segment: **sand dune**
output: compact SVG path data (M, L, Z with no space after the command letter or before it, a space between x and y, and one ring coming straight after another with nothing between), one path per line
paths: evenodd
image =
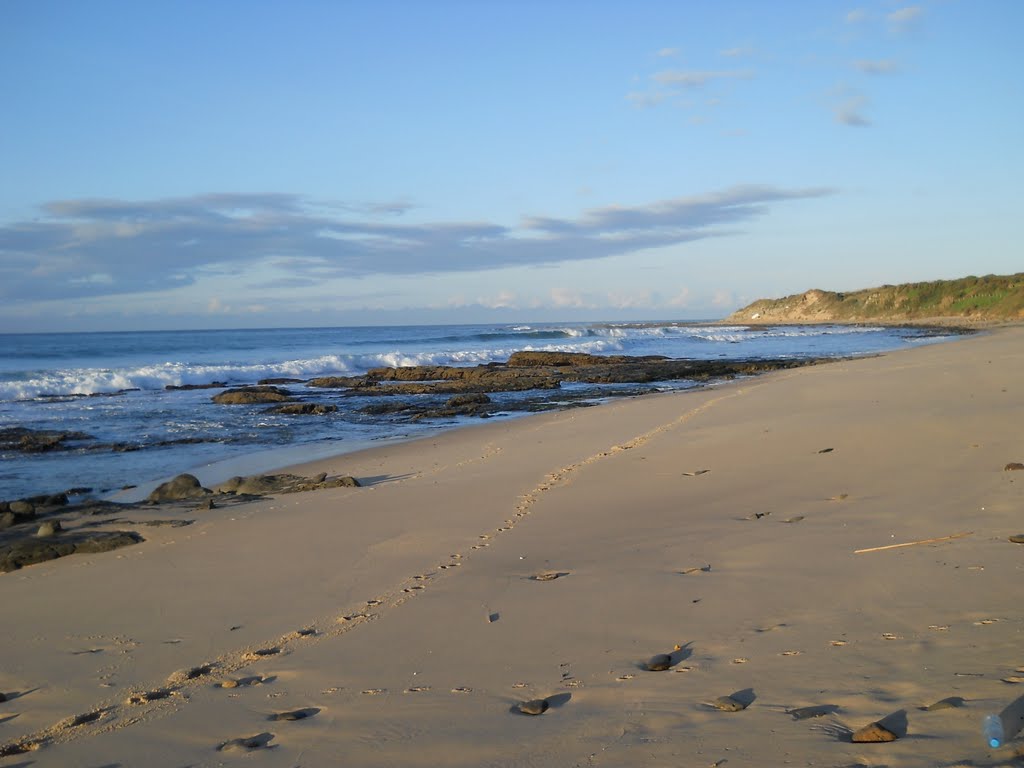
M1024 531L1024 473L1003 468L1024 458L1024 329L1009 328L940 345L777 373L694 392L661 395L468 428L288 470L356 476L365 487L322 490L194 513L191 527L147 529L145 543L103 555L79 555L1 575L0 766L204 765L319 766L741 766L792 765L982 766L1012 764L1024 711L1024 615L1020 599L1024 547L1007 539ZM982 716L1001 712L1010 744L993 751L981 739ZM853 734L873 722L894 741L854 744Z

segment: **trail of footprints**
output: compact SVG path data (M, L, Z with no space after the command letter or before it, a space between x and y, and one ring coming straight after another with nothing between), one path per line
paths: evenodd
M107 703L88 712L64 719L48 729L0 746L0 758L32 752L44 746L128 727L143 720L137 713L159 714L159 709L187 700L190 688L207 685L234 693L235 689L272 683L275 677L261 675L231 676L254 663L289 652L296 643L337 638L399 606L426 588L431 579L462 565L463 554L454 553L432 573L417 574L404 582L393 594L367 600L361 608L338 617L332 625L319 628L314 624L294 631L261 648L241 650L172 674L163 686L132 693L122 702ZM514 515L491 533L480 534L470 550L489 548L494 536L510 532L521 519L528 516L543 493L568 482L578 470L618 453L644 445L654 437L680 425L721 401L744 393L741 389L711 400L668 423L655 428L624 443L552 472L536 488L519 498ZM217 751L249 751L275 748L276 733L262 732L254 735L229 739L215 746ZM689 650L684 655L660 654L636 665L639 669L688 673L695 667L678 663L689 655ZM753 700L753 695L749 688L702 704L707 708L729 712L744 711ZM268 721L287 723L315 717L321 708L310 707L269 714ZM785 710L796 720L834 714L839 708L832 704ZM518 704L513 710L533 716L547 711L548 699L538 699ZM560 667L562 685L568 689L584 685L572 676L567 662ZM551 571L532 575L528 579L543 582L569 575L566 571ZM433 686L409 686L402 694L433 694ZM710 564L679 571L686 575L711 572ZM474 693L471 687L457 686L447 689L454 696ZM359 692L366 696L388 695L387 689L371 688ZM613 678L619 682L628 682L637 676L626 672ZM1024 683L1023 676L1013 675L1002 679L1007 683ZM802 650L783 650L779 656L799 656ZM751 659L737 656L730 663L746 665ZM511 687L516 690L531 687L527 682L515 682ZM326 696L345 689L333 686L321 692ZM755 630L762 633L787 625L779 624ZM993 623L999 619L984 619L973 623L979 626ZM846 646L847 640L831 640L832 647ZM944 708L945 699L923 710ZM928 627L936 631L948 631L948 625ZM903 639L886 632L882 639ZM711 470L703 470L685 475L696 476ZM501 451L496 448L482 459ZM846 500L844 494L830 500ZM1017 667L1016 673L1024 673L1024 667ZM836 726L847 736L845 726Z

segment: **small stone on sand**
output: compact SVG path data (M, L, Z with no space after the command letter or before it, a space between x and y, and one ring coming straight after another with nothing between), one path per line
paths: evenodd
M733 712L741 711L747 707L744 704L730 696L720 696L708 704L719 711Z
M646 663L646 668L650 671L663 671L667 670L671 667L672 661L670 654L657 654L649 659Z
M549 704L546 699L534 699L519 704L518 709L521 713L529 715L538 715L542 714L548 710Z
M221 688L226 689L230 689L237 688L239 684L237 680L231 679L225 679L219 683Z
M877 722L873 722L854 732L851 736L851 741L855 743L878 743L889 742L897 740L898 736Z
M950 696L935 702L927 706L921 708L922 711L937 711L947 709L963 707L965 701L964 697L954 696Z

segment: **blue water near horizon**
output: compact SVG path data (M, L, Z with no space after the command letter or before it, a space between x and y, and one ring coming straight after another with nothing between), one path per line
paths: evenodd
M199 385L217 381L231 385L252 384L261 379L363 374L374 367L408 365L473 365L504 361L516 350L541 350L708 359L839 357L871 354L950 338L951 333L932 329L871 326L730 326L696 322L606 323L543 323L178 331L0 334L0 428L86 432L102 444L122 444L123 451L81 449L34 454L0 451L0 500L85 486L103 494L129 484L147 483L192 470L205 482L203 467L243 460L245 456L274 451L297 462L390 438L415 436L460 424L461 420L415 422L397 415L371 416L361 411L370 398L293 384L287 386L297 397L336 405L339 411L322 416L300 417L266 413L266 406L221 406L209 400L217 390L167 390L167 386ZM595 402L618 391L611 385L592 389ZM535 393L501 393L501 403L540 395ZM647 388L652 391L693 386L685 381ZM541 395L556 403L560 394L556 391Z

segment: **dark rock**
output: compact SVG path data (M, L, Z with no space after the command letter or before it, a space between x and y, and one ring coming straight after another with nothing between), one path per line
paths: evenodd
M8 511L0 513L0 530L4 530L14 525L18 522L17 516L11 512Z
M39 527L36 534L38 538L52 537L57 533L63 531L60 520L54 520L52 521L44 521Z
M217 493L241 495L269 495L300 492L333 487L360 487L358 480L350 476L340 476L332 478L309 478L292 474L273 474L271 475L257 475L245 477L234 477L216 487Z
M308 386L320 388L360 388L376 386L376 382L369 380L365 377L327 376L329 377L317 377L306 382Z
M173 479L158 486L146 499L151 502L158 502L197 498L210 494L211 491L203 487L195 476L188 474L181 474Z
M265 387L244 387L228 390L213 396L212 401L219 404L258 404L289 401L292 393L278 387L267 386Z
M291 403L270 408L267 412L274 413L279 413L289 415L322 415L337 411L337 406L315 403Z
M79 432L69 432L46 430L33 430L21 427L0 428L0 450L17 451L28 453L40 453L71 448L66 443L93 440L93 436Z
M276 385L281 384L302 383L303 380L295 378L278 377L276 378L270 378L260 379L257 383L260 385Z
M1024 463L1016 462L1010 462L1004 466L1004 471L1024 470Z
M67 495L83 495L91 493L94 489L90 487L73 487L64 492Z
M458 408L473 405L489 404L493 401L486 393L475 393L473 394L466 394L453 396L447 402L445 407L452 408Z
M172 391L183 391L217 388L224 388L228 386L225 382L219 382L215 381L210 383L202 384L165 385L165 390Z
M140 542L144 539L134 532L80 532L76 531L57 537L38 538L28 537L0 546L0 573L9 572L20 568L77 553L101 553Z
M35 513L35 507L31 502L23 500L17 500L9 503L9 510L16 515L23 517L34 517Z

